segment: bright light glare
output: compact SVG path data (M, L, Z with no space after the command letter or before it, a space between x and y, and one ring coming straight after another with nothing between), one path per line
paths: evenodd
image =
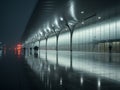
M99 78L98 81L98 87L101 87L101 82Z
M82 20L81 24L85 24Z
M42 31L38 32L41 34L39 35L43 35L43 32Z
M58 19L56 17L54 22L57 27L59 27Z
M60 17L60 20L63 21L63 17Z
M21 50L22 49L22 45L20 44L17 45L17 50Z
M44 30L47 34L47 29L45 29Z
M70 5L70 13L71 15L74 20L77 20L75 14L75 2L74 4L73 0L71 0Z
M62 82L62 78L60 78L60 85L62 85L63 81Z
M83 84L83 77L81 75L80 82L82 86Z
M99 19L101 19L100 15L98 18Z
M81 14L84 14L84 11L81 11Z

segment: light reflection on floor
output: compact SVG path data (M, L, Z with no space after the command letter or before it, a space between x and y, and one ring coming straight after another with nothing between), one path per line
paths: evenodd
M117 65L118 60L115 60L115 57L120 55L117 55L113 54L112 57L113 59L109 61L109 55L107 54L101 54L95 53L93 54L89 53L73 52L72 55L72 63L71 61L70 52L63 51L59 52L58 53L58 64L56 64L56 52L54 51L48 51L47 54L47 60L46 58L45 51L41 51L45 53L40 53L40 57L38 58L33 57L35 56L26 56L26 59L28 63L34 71L38 74L40 78L48 89L53 90L58 90L56 89L65 90L66 87L66 90L80 90L78 89L87 90L119 90L120 88L120 67L118 63Z
M2 56L2 50L0 50L0 59Z

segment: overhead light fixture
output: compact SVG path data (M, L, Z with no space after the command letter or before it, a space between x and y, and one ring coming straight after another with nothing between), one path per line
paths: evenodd
M70 26L75 25L71 22L69 22L69 24Z
M81 24L85 24L84 20L83 22L82 20Z
M60 17L60 20L63 21L63 17Z
M84 11L79 12L82 14L84 14Z
M66 27L65 31L69 30L67 29Z
M99 19L101 19L100 15L98 18Z
M43 32L41 31L39 32L42 37L43 33Z

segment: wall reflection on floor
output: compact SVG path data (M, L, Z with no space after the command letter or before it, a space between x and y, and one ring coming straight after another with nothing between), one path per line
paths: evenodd
M86 90L119 90L120 88L120 69L120 65L118 64L119 60L117 60L120 55L118 54L111 54L110 58L109 59L109 54L95 53L90 53L84 52L86 53L80 52L72 52L72 56L71 58L71 53L68 51L59 51L58 53L58 57L56 57L56 51L48 51L47 53L47 57L46 59L45 51L39 51L41 52L39 57L37 58L34 57L34 56L26 54L26 59L31 68L39 75L40 79L48 89L53 90L58 90L56 89L65 90L81 90L79 89ZM58 62L56 62L56 59L58 59ZM112 60L109 60L110 59Z

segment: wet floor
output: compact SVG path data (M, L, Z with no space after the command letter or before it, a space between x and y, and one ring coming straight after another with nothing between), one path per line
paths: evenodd
M0 90L38 90L42 89L44 90L44 88L42 84L38 79L30 68L27 64L23 56L24 55L19 54L21 55L16 54L12 51L9 50L5 52L1 51L0 52Z
M63 51L58 52L58 58L56 58L56 52L54 51L48 51L46 57L45 51L41 51L40 56L41 57L36 58L35 56L31 55L26 55L26 58L27 62L30 66L36 73L40 80L48 90L120 90L120 66L118 58L119 56L118 54L114 54L109 58L109 55L105 54L98 54L75 52L72 53L72 59L69 52ZM117 55L118 57L116 57Z
M48 51L46 56L43 50L38 57L37 57L28 53L27 52L24 56L18 52L14 52L10 50L6 51L7 52L0 51L0 90L120 90L120 67L119 60L117 60L119 56L120 55L112 55L112 57L110 58L116 57L116 60L115 58L110 61L108 55L94 54L77 52L73 52L71 57L69 52L63 51L58 52L58 57L56 57L56 52L54 51Z

